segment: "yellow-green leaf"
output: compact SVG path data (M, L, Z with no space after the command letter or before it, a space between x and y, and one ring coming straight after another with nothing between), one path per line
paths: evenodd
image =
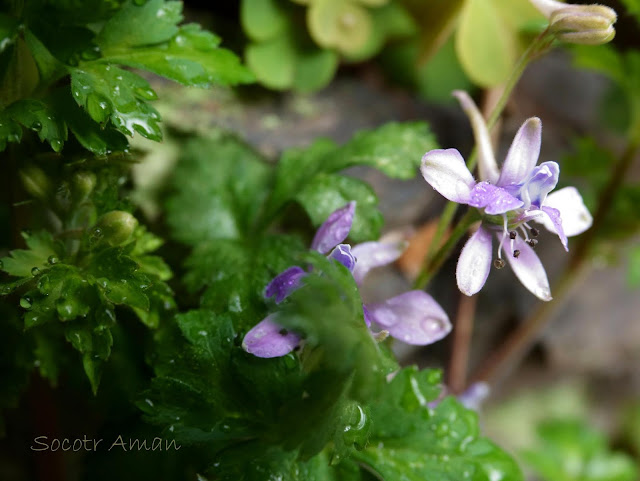
M455 42L456 52L465 71L474 82L484 87L490 87L495 86L505 81L510 73L516 61L517 49L517 35L505 23L500 15L500 11L491 0L468 0L462 12Z

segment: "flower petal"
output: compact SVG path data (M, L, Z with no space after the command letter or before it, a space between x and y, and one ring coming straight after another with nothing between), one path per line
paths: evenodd
M364 278L371 269L383 266L395 261L399 258L406 248L406 242L366 242L353 247L352 252L356 259L356 264L353 270L353 275L356 282L359 286L363 282Z
M351 246L347 244L340 244L335 247L329 255L328 258L336 260L339 262L352 272L356 264L356 259L353 253L352 254Z
M569 237L577 235L585 231L591 227L593 220L591 215L586 207L580 194L575 187L566 187L548 195L543 205L546 207L551 207L558 210L562 219L562 226L565 234ZM539 220L546 228L552 232L556 233L553 224L544 219Z
M270 315L251 329L245 336L243 340L242 346L245 351L258 357L265 358L281 357L292 351L300 343L300 338L296 333L286 331L282 327L271 320L272 316Z
M547 215L543 216L550 220L553 225L554 229L553 231L558 235L565 250L568 251L568 241L567 237L564 232L562 222L560 211L556 209L548 206L543 206L541 210Z
M462 250L457 264L456 273L457 285L461 292L468 296L474 295L482 289L490 272L492 259L492 240L491 233L481 226L469 239Z
M548 19L554 11L561 9L565 9L574 6L569 4L564 3L553 0L530 0L534 7L535 7Z
M282 302L289 294L300 286L300 281L307 273L301 268L297 266L293 266L279 274L266 286L264 293L264 298L269 298L275 296L275 302L278 303Z
M482 403L490 394L490 387L486 382L480 381L474 383L465 390L464 392L457 396L458 401L468 409L478 411Z
M334 211L322 225L318 229L312 243L311 248L323 254L327 253L333 248L345 240L351 228L355 211L355 202L352 201L343 207Z
M367 305L368 317L377 324L389 332L391 336L406 343L416 345L427 345L442 339L450 332L451 326L448 316L436 301L425 292L416 290L404 293L381 303Z
M371 322L372 324L371 317L371 316L366 306L363 303L363 312L365 323L368 328L371 327Z
M436 190L442 195L449 200L460 203L465 204L469 201L470 192L475 184L475 182L471 173L466 166L464 160L460 154L456 149L438 149L427 152L422 159L421 172L426 181Z
M536 165L540 154L541 138L541 132L542 128L540 119L536 117L532 117L525 121L518 131L511 145L501 170L497 185L501 186L516 185L525 182L527 178Z
M514 241L514 250L520 250L519 257L516 258L511 255L507 255L506 257L513 271L523 285L532 293L542 300L547 301L552 300L548 279L543 265L534 250L518 235Z
M547 196L555 187L558 181L560 171L559 166L556 162L549 161L541 164L533 169L524 186L522 187L520 195L524 202L527 208L532 205L539 208L544 204Z
M471 192L469 205L478 208L485 208L486 213L492 215L502 214L520 207L524 205L522 201L513 196L503 188L495 186L487 182L480 182L473 188Z
M491 140L487 126L482 115L469 95L464 91L454 91L453 94L459 101L463 109L469 118L471 123L478 152L478 168L480 179L494 183L498 180L499 173L492 146Z

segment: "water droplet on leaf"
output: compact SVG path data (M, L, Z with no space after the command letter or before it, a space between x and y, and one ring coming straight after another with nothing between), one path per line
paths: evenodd
M52 255L48 257L48 262L50 265L54 265L58 263L59 261L58 257L54 256L56 255Z
M37 267L33 267L31 270L31 272L32 276L36 277L37 276L40 274L40 269Z
M32 306L32 302L33 302L31 298L27 296L25 296L20 299L20 306L25 309L30 309Z

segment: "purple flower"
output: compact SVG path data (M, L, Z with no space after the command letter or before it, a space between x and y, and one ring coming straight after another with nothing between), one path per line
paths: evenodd
M447 335L452 328L447 315L431 296L422 291L410 291L380 303L363 305L363 313L366 325L370 328L373 323L383 329L383 337L388 334L407 343L417 345L426 345L438 341ZM339 262L351 271L357 284L360 285L370 270L393 262L400 256L405 247L403 242L367 242L352 247L347 244L342 244L350 231L355 210L355 202L351 202L345 206L333 212L317 231L312 244L312 248ZM272 320L272 316L268 316L247 333L243 341L243 348L248 352L263 358L283 356L297 347L301 339L297 334L284 329ZM308 273L300 267L295 266L286 270L274 278L265 288L265 297L274 297L276 303L282 302L291 292L300 287L302 279Z
M558 182L559 168L557 162L544 162L537 166L541 141L541 121L536 116L526 120L517 132L500 171L496 164L487 127L475 104L465 92L458 91L453 94L458 98L471 121L478 150L480 183L475 180L456 149L432 150L423 156L421 170L426 181L443 196L452 201L480 209L484 216L481 225L465 244L457 264L456 276L459 289L466 295L474 295L484 286L491 267L493 232L498 236L499 244L495 266L499 268L504 267L503 250L508 244L510 253L506 257L517 277L525 287L542 300L551 301L549 284L545 270L534 250L537 243L538 230L530 225L529 221L536 221L558 235L564 247L568 251L567 237L582 233L591 226L592 218L576 188L567 187L550 194Z

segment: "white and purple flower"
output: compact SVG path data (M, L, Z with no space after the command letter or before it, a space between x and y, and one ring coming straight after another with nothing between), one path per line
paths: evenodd
M387 334L404 342L416 345L427 345L442 339L451 331L451 325L447 315L435 300L423 291L413 290L379 303L363 304L364 321L370 329L373 323L383 329L383 336ZM351 229L355 210L355 202L351 202L345 206L333 212L318 230L313 240L311 248L341 263L351 271L357 284L361 285L369 270L394 262L404 250L404 244L400 242L366 242L352 247L347 244L342 244ZM294 350L301 340L298 334L285 330L274 321L274 315L269 315L247 333L243 341L243 348L248 352L262 358L280 357ZM280 303L292 292L301 287L307 272L301 267L293 266L276 276L265 288L265 298L273 297L276 303Z
M552 299L545 269L534 251L539 231L530 225L530 221L540 222L550 231L558 235L564 247L568 251L567 237L580 234L591 226L592 218L575 187L567 187L550 194L558 182L559 168L557 162L544 162L537 166L541 142L541 121L536 116L526 120L517 132L500 171L497 166L491 145L488 129L477 107L465 92L457 91L455 95L470 119L477 144L480 182L476 182L457 149L433 150L423 156L421 170L426 181L448 200L480 209L483 216L481 225L465 244L457 264L456 276L459 289L468 296L478 293L484 285L491 269L493 254L492 240L494 232L500 242L494 265L498 268L504 267L503 250L508 244L510 253L506 257L516 275L525 287L542 300L547 301Z

